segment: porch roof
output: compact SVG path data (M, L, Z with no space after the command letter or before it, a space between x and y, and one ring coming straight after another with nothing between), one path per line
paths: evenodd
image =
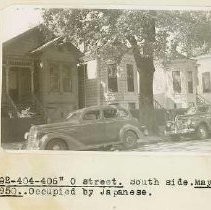
M35 49L30 52L32 54L40 52L45 49L51 46L61 39L61 37L57 37L53 39L46 43Z
M47 42L35 49L29 52L31 54L36 54L40 53L44 50L47 49L52 46L56 46L61 44L62 45L64 44L65 46L65 44L71 48L72 48L74 52L78 59L79 58L84 54L70 42L62 42L63 38L64 37L60 36L58 37L57 37Z

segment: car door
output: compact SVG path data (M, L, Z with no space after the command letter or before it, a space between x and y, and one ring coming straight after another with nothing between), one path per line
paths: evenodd
M79 137L80 141L86 145L100 144L104 142L105 138L104 122L102 120L102 113L100 109L92 109L84 112L82 116L80 125L78 129L79 129Z
M107 142L111 142L118 141L119 139L119 134L120 130L125 123L125 119L120 117L119 114L118 109L114 107L107 107L103 109L103 115L105 126L105 134L106 140Z

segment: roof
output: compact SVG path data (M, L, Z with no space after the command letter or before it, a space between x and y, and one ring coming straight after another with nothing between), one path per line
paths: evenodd
M4 42L3 43L4 46L6 46L16 41L22 37L35 31L38 31L40 27L40 25L38 25L34 27L30 29L29 29L26 31L25 31L22 33Z
M72 47L72 48L77 56L77 57L81 57L82 55L82 54L79 49L74 46L71 42L63 42L63 37L56 37L52 34L48 37L48 40L46 39L45 32L42 30L44 26L41 24L40 24L22 33L3 43L3 47L5 48L6 47L7 49L7 46L12 44L18 42L19 39L24 39L25 36L36 33L35 38L39 37L38 40L38 42L32 47L34 48L29 48L27 52L25 53L28 53L33 54L42 52L43 50L48 48L54 45L59 44L65 44L68 46ZM52 39L49 40L49 37L50 38Z
M209 53L207 54L201 55L194 58L194 59L199 60L200 59L204 59L211 58L211 53Z
M53 39L46 43L40 46L34 50L33 50L29 53L33 53L31 54L35 53L40 52L45 49L57 43L57 41L58 41L62 38L60 37L55 37L57 38Z
M70 42L63 42L63 37L59 36L60 37L57 37L47 42L35 49L30 52L32 54L40 53L44 50L47 49L52 46L57 45L61 45L59 44L64 45L62 44L66 45L65 44L73 48L75 53L78 57L80 57L84 54L81 51Z

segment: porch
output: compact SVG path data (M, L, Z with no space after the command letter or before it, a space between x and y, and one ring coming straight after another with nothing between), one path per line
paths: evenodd
M35 93L35 83L36 77L35 73L36 67L36 59L28 57L18 56L7 56L3 58L2 85L2 113L4 117L14 118L18 117L19 118L23 118L24 111L28 109L28 112L33 113L40 117L41 121L45 120L45 114L44 110Z

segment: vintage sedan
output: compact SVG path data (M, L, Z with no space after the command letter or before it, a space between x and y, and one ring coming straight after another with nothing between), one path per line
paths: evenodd
M175 139L181 137L181 136L192 137L190 138L195 137L198 139L206 139L210 133L211 131L211 105L205 105L201 106L196 106L189 108L187 112L183 115L179 115L175 117L174 121L168 121L166 125L165 135L170 136L170 137Z
M129 112L125 108L114 106L108 105L106 106L95 106L82 109L76 111L69 114L64 122L40 125L32 126L29 132L24 135L27 140L25 148L28 149L55 150L88 150L93 148L105 146L114 144L121 143L127 148L131 148L135 146L138 139L141 139L143 135L142 131L143 127L140 124L137 119L133 118Z

